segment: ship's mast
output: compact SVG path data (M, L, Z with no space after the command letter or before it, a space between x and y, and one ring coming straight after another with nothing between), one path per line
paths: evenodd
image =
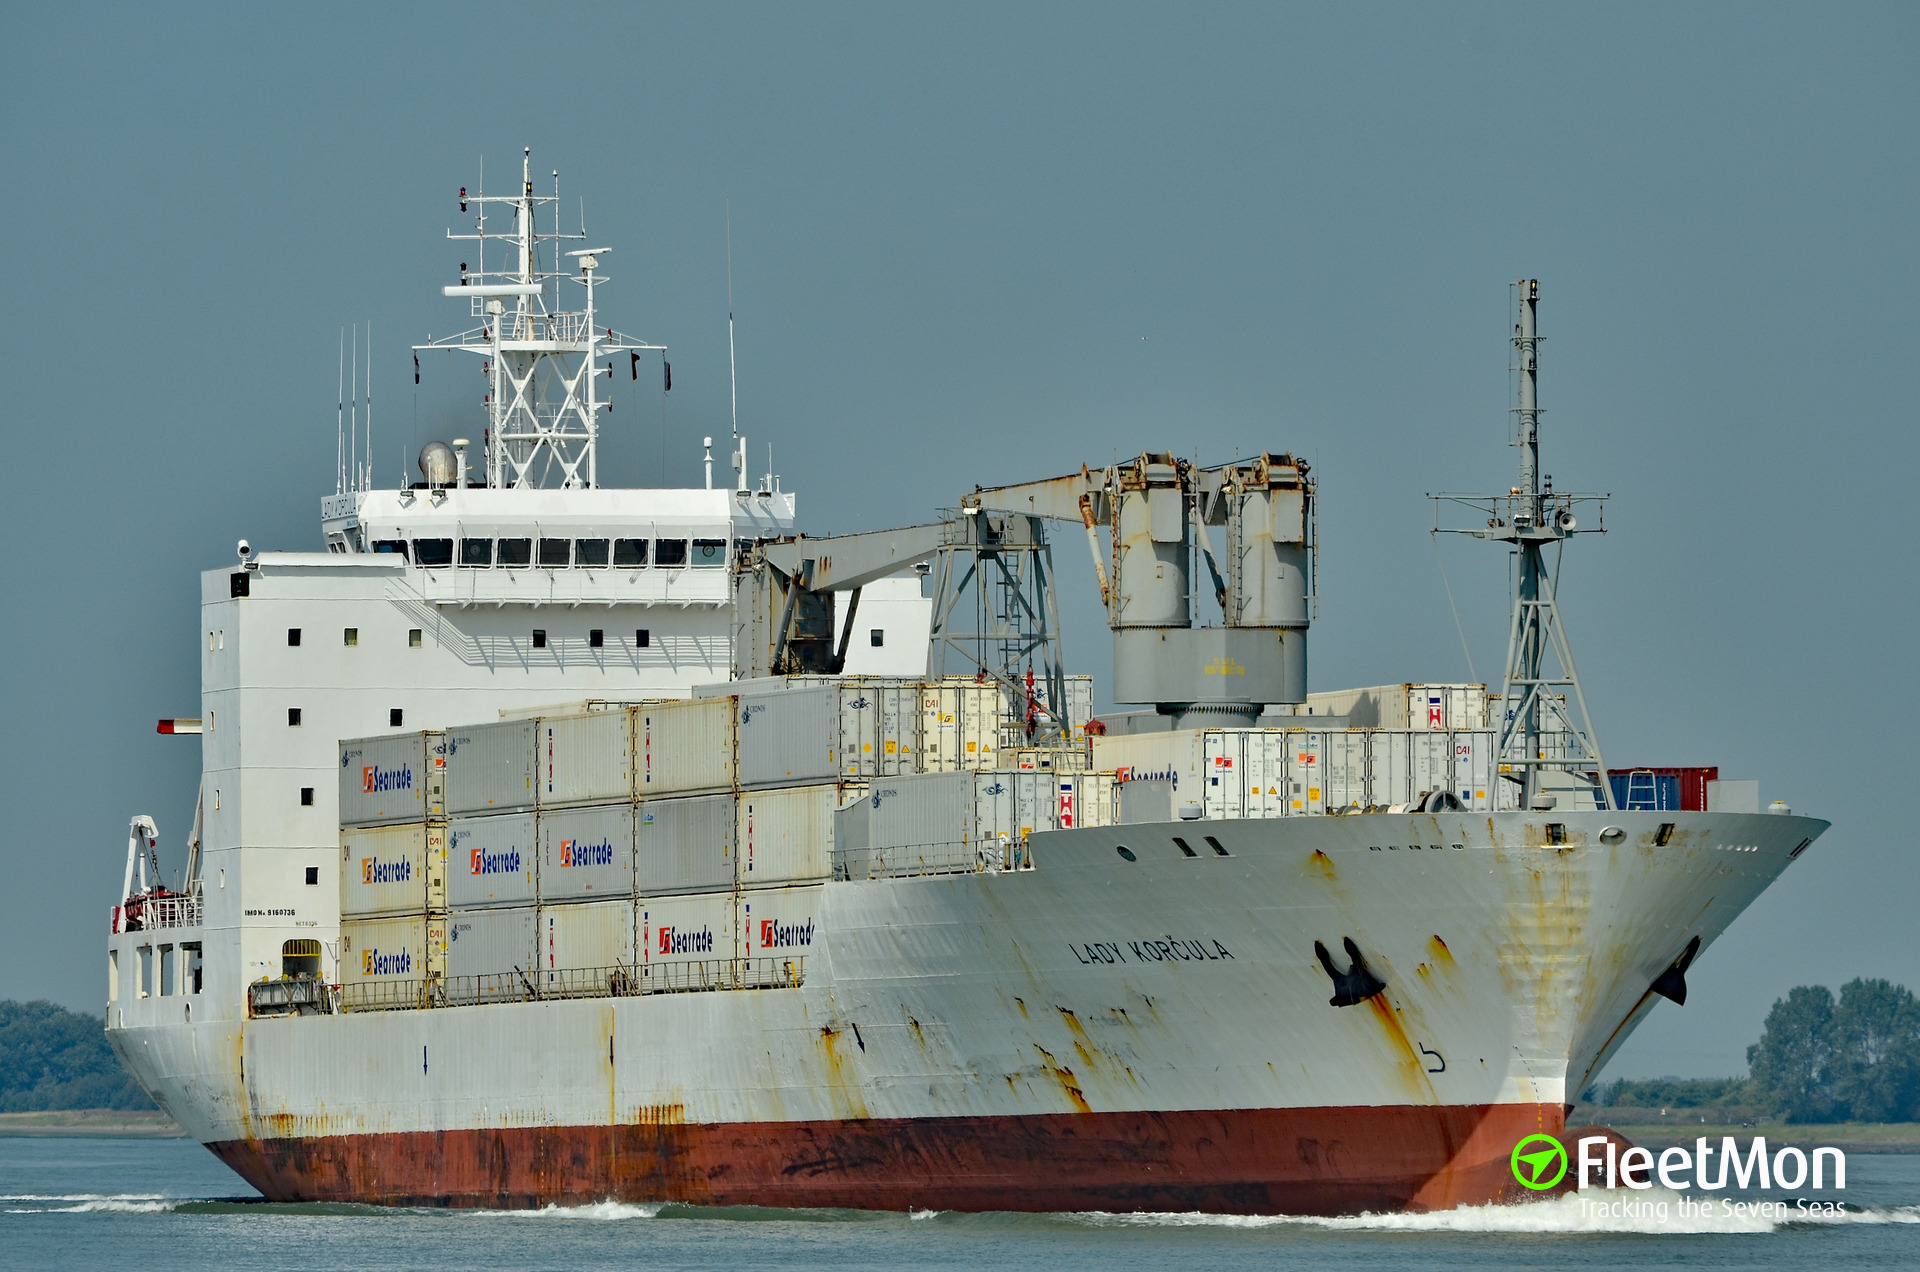
M1499 762L1503 777L1519 783L1522 809L1549 809L1557 803L1545 774L1564 773L1560 787L1590 787L1596 807L1613 809L1611 788L1556 600L1557 564L1566 540L1577 533L1604 533L1604 495L1555 493L1550 477L1542 477L1539 459L1537 280L1518 281L1518 315L1513 337L1517 385L1514 446L1520 451L1519 482L1504 496L1441 494L1431 496L1436 502L1436 533L1460 533L1511 544L1516 558L1515 593L1501 698L1504 715L1500 730ZM1439 525L1438 514L1447 503L1469 507L1486 515L1486 528L1455 528ZM1594 504L1596 525L1579 527L1575 506ZM1550 544L1556 551L1555 569L1549 569L1543 553Z
M600 356L665 349L596 325L596 286L609 280L597 271L606 247L565 251L578 267L578 277L559 269L560 240L584 240L585 232L566 234L559 229L559 182L556 170L552 196L535 195L531 179L530 150L523 149L522 179L513 195L460 192L460 209L475 205L474 233L448 233L448 239L476 242L477 269L462 264L459 284L443 287L443 295L466 299L479 327L414 349L457 349L480 355L487 380L486 485L493 487L596 487L599 413L612 405L598 396L597 375L613 368L598 365ZM491 203L510 207L514 226L508 235L488 235L486 208ZM568 311L560 307L561 287L568 281L584 287L584 307ZM486 242L505 238L506 268L486 269ZM555 243L554 269L539 267L540 244ZM549 234L538 231L538 212L550 204L555 228Z

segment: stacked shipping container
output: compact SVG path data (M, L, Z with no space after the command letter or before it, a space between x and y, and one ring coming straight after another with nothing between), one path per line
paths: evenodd
M341 936L336 977L348 1002L400 1006L416 1002L420 986L443 974L447 946L448 828L445 793L447 750L445 734L412 733L378 737L342 744L339 776Z

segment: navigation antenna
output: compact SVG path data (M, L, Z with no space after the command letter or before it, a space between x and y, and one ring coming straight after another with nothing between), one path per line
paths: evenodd
M1616 808L1556 598L1560 553L1573 534L1604 533L1604 494L1554 492L1551 477L1542 477L1539 460L1537 280L1518 281L1519 311L1513 338L1517 384L1514 446L1520 450L1519 481L1505 496L1435 493L1436 533L1454 533L1511 544L1518 566L1502 692L1498 760L1501 777L1520 786L1520 808L1541 811L1556 807L1557 791L1584 792L1598 809ZM1447 503L1468 507L1485 516L1485 528L1442 527L1440 513ZM1595 525L1581 527L1574 509L1581 504L1594 504ZM1543 558L1547 545L1556 547L1555 565L1550 571ZM1549 672L1548 653L1558 668Z
M486 485L497 488L597 487L597 443L601 411L612 411L611 401L600 398L597 381L601 356L663 349L598 325L595 289L609 280L597 272L608 247L559 251L559 240L584 240L586 235L561 232L558 173L553 196L534 194L529 149L523 149L522 175L512 194L485 196L483 187L459 190L459 209L465 214L473 204L474 234L447 233L448 239L476 241L479 268L471 271L462 263L459 283L441 288L444 296L465 300L476 326L459 335L415 346L414 350L456 349L479 355L486 378ZM488 234L485 209L498 204L513 217L510 232ZM485 242L504 241L508 255L501 268L487 269ZM584 288L584 306L565 310L560 302L563 283ZM555 269L542 268L539 249L548 242L555 246ZM551 210L553 233L539 232L536 217L544 209ZM560 257L573 259L577 274L559 268Z
M731 233L730 200L726 204L726 246L730 392L732 421L732 449L731 462L737 473L736 493L744 493L748 490L744 440L739 435L737 404L737 376L735 355L733 301L731 267Z

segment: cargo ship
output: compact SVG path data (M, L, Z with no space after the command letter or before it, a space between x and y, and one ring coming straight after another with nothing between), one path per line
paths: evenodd
M1582 532L1600 497L1557 493L1538 474L1536 286L1517 292L1521 480L1504 495L1438 497L1517 560L1504 681L1309 692L1305 644L1316 597L1315 479L1283 451L1207 468L1158 451L1051 479L951 491L925 525L823 537L800 535L795 497L772 472L750 480L737 424L723 480L687 490L602 486L595 451L619 381L669 375L661 348L603 325L604 248L570 247L526 157L509 194L460 193L476 263L443 289L469 329L415 349L478 361L480 442L430 443L405 489L375 488L356 410L314 551L253 551L201 576L201 706L159 730L200 739L203 778L179 873L164 875L154 819L135 815L108 942L107 1037L160 1107L270 1199L513 1208L614 1200L784 1207L1320 1213L1437 1208L1519 1198L1508 1155L1527 1134L1561 1134L1570 1104L1660 998L1685 1002L1687 967L1826 827L1707 769L1610 770L1602 759L1541 554ZM1095 717L1092 682L1067 672L1055 602L1053 538L1085 534L1113 640L1112 709Z

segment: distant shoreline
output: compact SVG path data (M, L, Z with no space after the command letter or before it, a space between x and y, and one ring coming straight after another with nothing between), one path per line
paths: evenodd
M1590 1125L1607 1126L1640 1146L1661 1147L1692 1144L1699 1137L1716 1140L1729 1135L1741 1140L1763 1135L1770 1143L1836 1147L1849 1154L1920 1154L1920 1122L1888 1123L1789 1124L1772 1120L1725 1122L1714 1119L1712 1110L1675 1108L1664 1118L1657 1111L1634 1108L1609 1108L1581 1105L1568 1118L1569 1128Z
M0 1113L0 1137L86 1137L185 1138L186 1131L165 1114L157 1110L115 1110L91 1109Z

